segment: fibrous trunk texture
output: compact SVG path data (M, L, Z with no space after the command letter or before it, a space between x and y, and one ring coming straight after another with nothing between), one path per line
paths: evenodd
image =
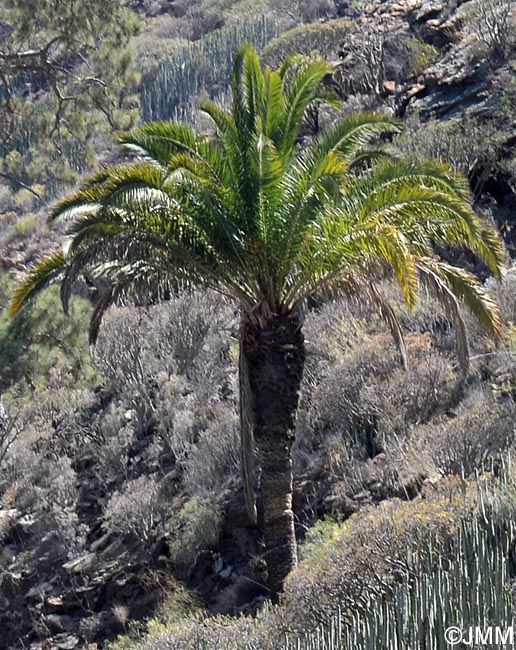
M246 382L249 392L247 404L250 414L260 470L259 492L260 524L263 534L270 589L275 592L280 590L287 575L297 563L297 553L292 506L292 468L291 449L295 434L295 420L305 357L304 342L298 315L292 314L271 315L258 323L244 317L242 325L242 338L241 342L247 375Z

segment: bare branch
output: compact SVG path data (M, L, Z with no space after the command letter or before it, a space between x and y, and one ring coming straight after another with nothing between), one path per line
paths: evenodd
M0 172L0 177L4 178L33 194L34 196L40 200L42 199L41 195L29 186L27 185L18 178L13 175L4 172Z
M20 415L20 413L13 410L12 408L4 406L2 397L0 394L0 464L2 463L11 447L19 436L23 427Z

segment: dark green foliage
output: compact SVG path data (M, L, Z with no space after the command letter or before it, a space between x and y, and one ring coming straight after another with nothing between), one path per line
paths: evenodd
M126 48L127 41L136 29L135 17L126 9L123 0L81 2L77 0L40 1L6 0L0 4L2 12L2 44L0 51L0 174L14 192L28 186L40 199L53 197L65 186L75 182L95 159L93 143L112 128L123 128L130 125L130 113L126 99L131 85L130 56ZM9 166L8 156L16 151L22 159L22 169L16 172Z
M0 281L0 392L14 388L15 392L20 394L50 385L56 388L71 383L88 385L94 376L89 360L84 328L91 309L87 301L79 299L75 302L70 317L65 316L60 308L59 291L55 288L49 291L43 300L29 312L10 319L7 314L6 304L14 283L2 274Z

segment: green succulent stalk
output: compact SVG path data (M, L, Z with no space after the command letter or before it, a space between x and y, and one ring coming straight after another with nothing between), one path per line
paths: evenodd
M434 650L448 650L451 644L446 635L446 629L456 628L463 634L464 642L457 647L471 647L472 630L478 629L489 635L489 628L497 628L510 640L509 629L513 624L513 608L509 587L514 578L516 568L512 552L516 533L514 522L510 520L496 523L488 516L480 515L474 519L462 523L451 554L438 546L431 550L430 557L424 560L416 559L411 571L382 598L371 598L366 611L354 612L346 622L340 609L329 622L293 643L287 638L284 649L309 650L407 650L414 648L430 648ZM495 648L509 647L509 640L506 644L493 643ZM497 640L494 633L491 639Z

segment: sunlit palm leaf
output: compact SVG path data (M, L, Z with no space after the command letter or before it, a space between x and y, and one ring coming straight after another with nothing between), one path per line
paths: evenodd
M13 295L10 306L10 315L13 316L20 312L23 306L34 298L45 288L51 283L61 277L66 267L66 260L62 254L53 254L46 258L35 267L21 284L19 284Z

